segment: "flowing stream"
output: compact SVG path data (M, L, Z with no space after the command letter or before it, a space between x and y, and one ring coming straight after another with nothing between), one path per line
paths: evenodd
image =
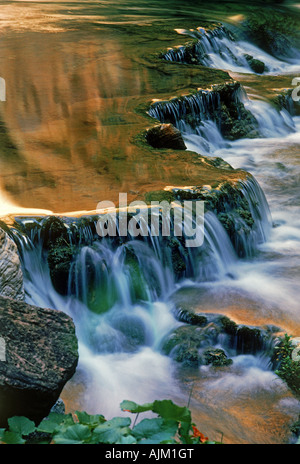
M241 257L217 217L206 211L204 223L205 237L203 246L185 251L180 241L175 244L185 271L178 274L172 256L172 249L159 237L147 236L141 240L128 235L126 240L119 242L97 237L89 225L76 228L76 220L64 218L66 229L72 224L84 244L70 270L67 295L63 296L54 289L43 245L42 222L35 217L18 217L20 225L30 225L27 235L14 228L12 232L21 253L25 279L26 301L31 304L63 310L73 318L79 342L79 366L74 377L61 393L68 410L83 409L91 413L100 413L108 417L120 414L119 405L125 398L139 403L168 398L191 407L194 420L209 439L218 440L223 433L224 443L285 443L291 440L289 426L299 415L300 405L271 368L268 350L259 350L253 354L241 353L229 346L223 335L210 334L212 346L224 349L233 361L231 366L219 369L203 366L196 368L183 368L161 350L165 339L173 331L183 325L176 316L176 308L183 307L210 315L223 314L240 324L264 328L274 326L300 337L299 286L300 260L300 210L299 177L300 118L286 109L278 110L267 101L251 83L260 78L249 67L247 60L238 58L249 53L267 64L267 75L291 74L300 71L299 52L285 60L271 56L249 42L235 41L222 29L214 35L199 29L192 32L188 29L176 29L180 35L199 39L198 53L205 56L204 65L210 68L230 70L237 81L243 81L244 73L251 77L243 91L236 96L257 120L259 136L230 141L223 137L216 121L207 116L206 105L219 105L207 92L196 95L192 103L200 122L193 127L184 120L176 103L168 103L168 110L181 133L188 149L202 155L222 158L234 168L241 168L253 175L240 186L255 220L253 234L246 239L241 233L239 247L243 252ZM121 121L120 109L130 104L109 93L110 84L102 82L105 91L103 107L106 113L115 97L119 107L112 109ZM49 149L44 137L49 125L55 136L59 133L55 124L44 121L42 115L37 125L42 145ZM172 47L165 56L165 60L185 62L184 49ZM158 102L149 114L163 122L164 114ZM72 151L80 142L76 139L77 123L65 131L72 135ZM128 95L127 80L116 83L114 91ZM113 143L108 121L102 128L109 142ZM127 57L119 64L125 77L129 67ZM78 166L87 174L91 167L80 158ZM109 44L112 57L120 52L113 40ZM81 93L72 110L76 120L76 107L82 110ZM140 70L135 85L144 96ZM90 152L94 135L91 131L85 155ZM122 27L137 19L128 16ZM16 134L18 130L12 118L10 124ZM23 145L30 150L30 138ZM146 90L155 98L154 88ZM102 109L97 97L97 113ZM91 122L87 115L85 123L88 128ZM153 20L147 8L147 21ZM42 178L42 169L34 174ZM26 170L29 164L28 159L22 167ZM58 185L62 178L60 173L57 178ZM62 202L58 197L53 204ZM89 50L94 52L94 42ZM103 63L110 60L103 56ZM133 158L131 151L127 156Z

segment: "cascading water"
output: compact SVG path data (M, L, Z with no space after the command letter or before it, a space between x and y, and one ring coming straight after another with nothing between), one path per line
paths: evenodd
M298 234L293 225L297 209L296 205L289 206L285 213L281 210L282 205L291 203L289 195L282 190L278 191L278 186L283 183L279 180L287 175L287 171L282 164L274 160L274 154L275 147L296 146L299 142L299 116L294 116L294 105L290 98L286 99L284 107L279 110L267 102L260 99L250 100L243 88L232 85L231 101L236 105L242 103L243 107L250 113L256 122L256 134L250 126L249 137L242 137L236 140L225 139L221 132L220 125L220 109L223 102L211 91L199 91L196 95L170 100L166 106L164 102L157 102L152 105L149 111L150 115L163 122L171 122L181 130L187 149L202 154L222 158L235 168L244 169L254 175L252 187L247 182L247 190L252 199L249 203L252 207L252 214L256 218L255 223L258 227L254 240L260 247L268 239L267 244L263 248L272 249L273 238L278 236L279 230L283 231L287 241L292 237L296 237L293 262L298 254L295 250L299 247ZM244 267L244 272L249 272L249 279L242 276L241 283L244 289L248 287L249 293L254 292L253 283L258 296L264 301L269 298L274 306L280 300L282 305L287 304L293 314L297 306L292 296L298 286L293 283L291 287L284 279L274 279L274 285L270 276L275 265L262 260L252 267ZM290 159L289 178L291 168L294 172L294 183L298 177L299 171L298 165L295 159ZM249 258L252 254L251 235L244 240L244 247L250 246L246 254ZM278 218L276 229L271 227L271 218L268 202L272 204L272 220ZM260 206L260 212L253 210L255 204ZM268 203L264 194L267 193ZM252 196L255 191L256 199ZM284 201L279 200L284 197Z
M180 46L168 50L163 56L165 60L193 64L199 64L210 67L245 73L256 73L260 74L264 73L271 74L280 72L283 73L299 71L299 53L295 50L293 59L287 59L287 61L282 61L270 55L251 43L236 39L234 33L222 25L210 30L206 30L200 27L192 30L179 29L175 30L180 34L190 37L196 41L191 50L191 46ZM256 61L256 66L253 62L253 57Z
M299 332L299 316L297 298L298 287L297 278L300 268L299 254L300 246L298 227L299 207L294 192L299 176L299 165L297 158L299 143L299 117L294 115L295 109L290 97L286 97L280 110L258 97L251 101L241 87L232 93L231 100L235 105L242 104L246 111L250 112L257 123L248 130L248 135L232 140L224 137L221 130L220 117L221 100L212 92L200 91L193 96L183 97L169 101L165 111L165 102L157 102L152 105L149 114L160 121L173 123L181 132L187 148L200 154L222 158L235 168L244 169L255 176L244 185L240 181L240 187L248 201L256 227L254 234L242 238L247 259L240 261L233 280L225 282L221 280L212 286L205 283L198 284L198 291L189 289L188 298L201 298L201 310L227 312L231 305L231 314L238 319L242 318L245 307L252 308L252 313L247 309L247 320L255 323L267 320L277 321L285 326L287 331L294 330L295 337ZM252 385L251 390L262 381L261 390L268 389L274 383L274 379L264 364L262 358L237 356L233 365L242 367L243 375L230 374L216 381L217 386L226 394L226 384L230 390L235 383L239 393L246 385ZM214 389L214 382L209 380L201 387L210 391ZM255 244L255 250L260 250L253 260L253 246L252 239ZM228 403L230 405L230 397L226 396ZM283 186L287 180L289 187ZM272 218L269 208L271 204ZM274 220L275 227L271 227Z
M195 421L211 439L218 439L217 430L222 430L225 441L250 443L271 440L283 441L287 436L275 432L298 412L299 406L287 392L286 388L270 368L268 349L274 324L298 335L299 322L298 285L300 266L299 237L299 121L292 113L291 100L279 111L261 99L249 100L241 87L233 85L229 100L221 98L219 91L200 91L194 95L152 105L150 114L161 121L171 122L179 128L189 149L205 155L223 158L235 168L244 168L255 176L239 182L236 189L240 194L235 201L230 201L232 191L222 197L222 188L208 190L207 198L220 194L223 210L205 213L205 242L201 248L185 248L181 238L175 240L149 235L143 239L130 236L113 239L97 237L91 220L79 225L72 219L62 219L67 242L77 249L64 284L66 293L59 293L52 280L45 237L45 221L18 218L18 229L10 229L20 251L24 269L27 302L38 306L62 309L74 319L79 340L80 361L76 376L67 386L73 411L77 396L82 400L81 408L107 416L120 415L119 404L125 398L143 402L169 397L186 405L189 399ZM132 79L140 63L136 56L136 34L125 36L126 60L118 43L114 44L111 17L102 16L92 43L101 43L89 61L92 65L89 76L100 75L97 98L87 97L92 104L79 106L78 114L84 113L84 135L89 124L94 101L109 102L107 106L101 104L101 118L97 124L122 121L121 95L126 95L126 113L133 108L127 106L130 95L144 96L144 90L151 87L157 75L143 69ZM185 46L169 50L164 59L254 74L250 55L264 63L264 74L293 72L299 68L297 63L280 61L248 43L237 40L222 26L210 31L177 31L195 39L193 53ZM186 309L208 316L208 323L204 330L207 343L216 348L223 348L233 361L232 365L218 370L207 366L181 371L171 357L164 354L161 348L164 340L186 320L189 329L195 320ZM249 353L237 348L238 340L230 341L214 322L224 313L241 324L263 327L262 334L267 337L262 348ZM65 105L58 102L60 118L62 106L67 114L70 94L65 90L71 67L81 86L88 70L84 63L86 41L74 60L70 47L66 49L72 58L64 76L46 100L57 101L66 93ZM146 12L141 5L142 19L138 15L138 30L147 29L145 43L150 43L151 6L147 4ZM117 139L117 123L111 132L105 131L104 160L113 137ZM39 82L28 78L31 87L44 104L43 94L39 94ZM103 50L109 50L101 60L102 69L97 73L94 66ZM4 213L32 214L28 211L16 211L9 202ZM247 122L245 130L242 124L227 125L235 112L236 121ZM130 8L130 20L120 25L119 34L134 19ZM83 71L78 80L74 66L78 61ZM173 5L167 20L163 17L165 24L175 16ZM130 53L134 55L135 67L129 67ZM49 126L57 139L55 127L47 120L45 127ZM119 104L112 109L111 103L117 95ZM153 4L156 10L154 24L158 17L159 5ZM76 117L75 134L81 135ZM90 91L92 78L83 87ZM232 237L225 232L225 224L232 231ZM87 175L80 163L80 176ZM68 132L72 127L71 117L67 122ZM37 113L46 112L42 104ZM76 19L81 7L76 4ZM51 213L35 211L35 215ZM185 9L185 18L192 13ZM145 18L148 27L141 27ZM53 63L59 62L54 54ZM165 81L162 94L166 93ZM269 207L272 212L273 228Z
M231 141L224 137L222 108L224 104L220 97L219 85L209 91L200 90L196 94L173 99L167 102L156 102L152 104L148 112L150 116L162 122L170 122L182 132L187 149L206 155L216 156L218 150L226 161L226 153L231 146ZM225 98L229 100L229 104L234 106L237 113L235 117L238 122L250 116L250 119L242 133L233 133L230 137L255 139L256 138L285 136L296 131L294 118L289 112L290 105L286 108L278 110L268 102L261 100L250 100L242 86L235 84L226 85L230 92Z
M198 281L213 281L219 278L231 278L236 264L236 254L225 231L215 216L208 211L205 216L205 239L202 247L188 250L176 248L180 255L176 257L184 267L184 271L178 273L178 264L172 255L172 249L162 236L126 239L122 244L108 238L101 238L93 234L90 226L70 227L70 220L64 223L70 234L70 242L81 243L80 250L70 267L67 295L60 295L52 285L45 246L44 220L37 221L19 220L19 225L23 231L12 228L11 233L19 248L24 269L26 300L30 304L57 309L62 309L73 318L78 336L80 358L78 372L82 374L86 383L86 407L100 410L109 415L117 412L119 403L126 397L144 402L159 397L170 396L171 390L173 366L170 358L161 353L160 348L165 336L181 324L174 318L174 308L169 296L187 279ZM174 383L173 392L179 391ZM114 401L106 402L107 396ZM142 382L143 388L138 388Z

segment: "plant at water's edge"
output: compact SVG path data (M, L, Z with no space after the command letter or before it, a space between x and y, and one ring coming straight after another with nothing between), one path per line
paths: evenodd
M295 346L292 341L292 337L286 334L275 348L277 360L275 361L279 362L279 367L275 372L280 378L286 382L288 386L299 399L300 397L300 364L299 360L294 360L291 354L295 351Z
M295 345L293 344L292 337L285 334L275 349L276 355L276 360L279 364L279 366L275 372L288 386L296 397L300 400L300 361L293 359L293 353L295 349ZM295 422L291 428L291 430L298 438L297 444L300 444L300 415L298 421Z
M137 415L132 426L130 417L117 417L107 420L101 415L91 415L85 412L77 411L73 414L66 414L50 413L37 427L32 420L21 416L10 418L8 422L8 429L0 429L0 442L7 444L216 444L217 442L210 441L200 432L192 421L190 410L186 407L182 407L175 404L170 400L155 401L141 405L131 401L126 400L121 403L121 410ZM155 413L157 417L145 418L137 423L138 416L145 412Z

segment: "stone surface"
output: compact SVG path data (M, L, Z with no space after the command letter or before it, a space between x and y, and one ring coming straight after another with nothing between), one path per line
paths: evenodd
M153 127L147 131L146 138L149 144L155 148L169 148L174 149L185 150L186 148L185 144L180 131L175 127L171 124L161 124Z
M255 58L252 55L246 54L245 57L250 67L255 73L260 74L264 73L266 71L266 67L264 63L262 61Z
M24 300L23 275L18 250L16 245L6 232L0 229L0 295L6 296L12 298L19 300Z
M19 301L4 297L0 297L0 336L5 342L5 361L0 361L0 427L5 427L7 418L17 415L24 415L37 423L47 415L57 400L65 384L74 375L78 361L78 344L72 319L61 311L38 308Z

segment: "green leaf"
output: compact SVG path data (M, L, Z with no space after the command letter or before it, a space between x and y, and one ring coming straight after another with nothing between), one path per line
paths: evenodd
M154 418L150 419L144 419L133 428L132 433L140 444L156 444L161 442L166 441L172 440L176 433L178 429L178 425L176 421L170 420L166 420L162 418Z
M191 423L191 414L190 410L186 407L181 407L175 404L170 400L164 400L158 401L154 401L152 411L156 413L161 417L178 421L179 422L184 422Z
M14 432L21 435L22 436L26 436L35 431L36 427L34 422L27 418L22 416L15 416L13 417L8 419L9 430L10 432Z
M122 436L120 440L115 443L117 444L136 444L137 442L135 438L131 435L126 435L128 436Z
M42 421L37 428L37 431L51 434L55 432L56 429L65 421L67 416L63 414L54 413L50 413L48 417L42 420Z
M65 430L61 431L54 436L53 440L55 444L81 444L88 443L92 435L90 430L87 425L79 424L75 424L70 426Z
M25 444L26 442L19 433L10 431L5 431L2 438L4 444Z
M79 422L82 424L88 425L92 427L95 427L100 424L106 421L103 415L91 415L83 411L84 412L78 411L75 412L75 413L78 418Z
M122 438L124 436L130 435L131 433L129 426L131 422L130 418L115 417L96 427L93 432L93 442L104 443L111 444L119 442Z
M142 405L140 405L132 401L126 400L124 400L120 405L120 406L123 411L127 411L133 413L140 413L148 411L152 411L153 405L153 403L146 403Z

